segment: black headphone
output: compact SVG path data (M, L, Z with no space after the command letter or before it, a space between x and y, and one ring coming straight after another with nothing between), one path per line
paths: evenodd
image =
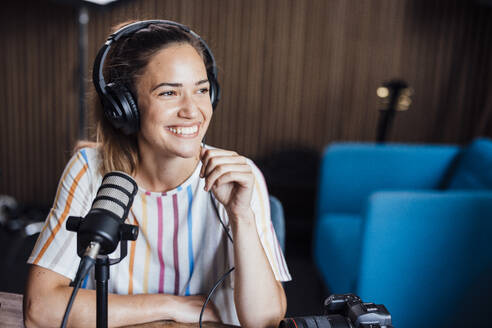
M128 135L136 133L139 129L140 125L140 116L137 104L129 89L124 84L117 82L106 83L103 74L104 61L113 43L122 37L130 34L147 27L152 24L158 24L175 26L190 34L198 40L203 48L207 64L207 77L210 84L210 88L209 92L213 109L215 109L220 97L220 89L217 77L217 70L214 56L209 47L201 37L186 26L172 21L164 20L144 20L127 25L110 35L105 43L96 56L93 69L93 83L101 101L104 110L104 114L114 127L121 130L124 134Z

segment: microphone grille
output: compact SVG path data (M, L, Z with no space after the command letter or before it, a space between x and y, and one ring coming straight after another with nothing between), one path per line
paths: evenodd
M100 209L108 211L116 215L121 219L125 220L131 207L133 200L138 188L133 178L125 173L117 171L114 171L106 174L103 178L102 184L99 188L95 199L92 205L92 209Z
M134 181L131 177L124 173L123 172L115 171L116 172L111 172L105 175L101 186L108 185L108 184L113 185L117 185L121 187L127 191L131 194L133 194L134 189L136 189L136 185Z
M125 210L120 204L108 199L99 199L94 202L92 209L101 209L109 211L112 213L116 214L119 218L123 218L125 214Z
M128 204L129 200L129 196L125 193L119 189L117 189L111 186L106 185L102 184L97 194L98 197L103 196L119 200L121 202L126 205Z

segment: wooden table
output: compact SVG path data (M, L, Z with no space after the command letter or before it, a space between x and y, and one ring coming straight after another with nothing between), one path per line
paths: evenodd
M24 327L23 323L23 319L22 304L23 296L18 294L0 292L0 321L2 327L11 328Z
M199 324L195 323L196 324L191 324L179 323L172 321L157 321L159 322L154 322L137 325L128 326L125 328L163 328L161 327L170 328L174 328L181 327L186 328L199 327ZM239 328L238 326L234 326L216 323L212 323L207 322L203 323L202 322L202 327L205 328Z
M191 324L179 323L172 321L161 321L157 322L154 322L137 325L128 326L125 328L163 328L161 327L170 328L174 328L181 327L186 328L199 327L199 325L195 323L196 324ZM213 323L204 322L206 323L202 323L202 327L205 328L239 328L236 326L227 325L223 324Z
M24 328L22 306L23 295L10 293L0 292L0 326L3 328ZM167 328L186 327L198 327L198 324L185 324L172 321L158 321L160 322L155 322L131 326L133 328L159 328L163 327ZM201 327L210 328L234 328L235 326L213 323L203 323Z
M190 328L195 327L199 327L199 325L197 324L191 324L179 323L172 321L158 321L160 322L155 322L138 325L131 326L125 327L128 328L159 328L164 327L169 328L184 327L184 328L188 327ZM205 328L238 328L237 326L225 325L226 324L211 323L205 322L207 323L202 323L202 327Z

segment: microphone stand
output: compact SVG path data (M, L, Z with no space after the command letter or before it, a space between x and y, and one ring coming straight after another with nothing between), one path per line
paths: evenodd
M108 327L108 281L110 277L109 265L109 259L107 255L101 255L97 257L95 267L96 288L97 302L97 328L103 328Z
M127 255L127 240L136 240L139 232L138 226L127 224L121 224L119 228L119 239L116 244L120 243L120 257L116 259L110 259L107 254L110 253L101 249L100 253L102 254L97 255L95 263L96 296L97 312L97 328L108 328L108 281L110 278L110 270L109 266L121 262ZM69 222L67 222L67 228L68 230L77 232L77 253L81 256L86 250L82 243L78 232L82 218L78 217L69 217ZM69 285L73 286L77 278ZM82 280L84 277L80 277Z

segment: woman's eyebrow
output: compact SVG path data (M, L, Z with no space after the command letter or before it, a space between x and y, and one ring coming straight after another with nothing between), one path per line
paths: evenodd
M167 82L163 82L158 84L151 89L151 93L152 92L160 87L164 86L177 87L181 87L184 85L181 83L175 83ZM208 79L204 79L195 83L195 85L198 85L209 82L209 80Z
M209 80L207 79L203 79L205 80L201 80L195 83L195 85L198 85L209 82Z
M159 87L166 86L177 87L181 87L184 85L181 83L173 83L167 82L163 82L158 84L151 89L151 92L159 88Z

